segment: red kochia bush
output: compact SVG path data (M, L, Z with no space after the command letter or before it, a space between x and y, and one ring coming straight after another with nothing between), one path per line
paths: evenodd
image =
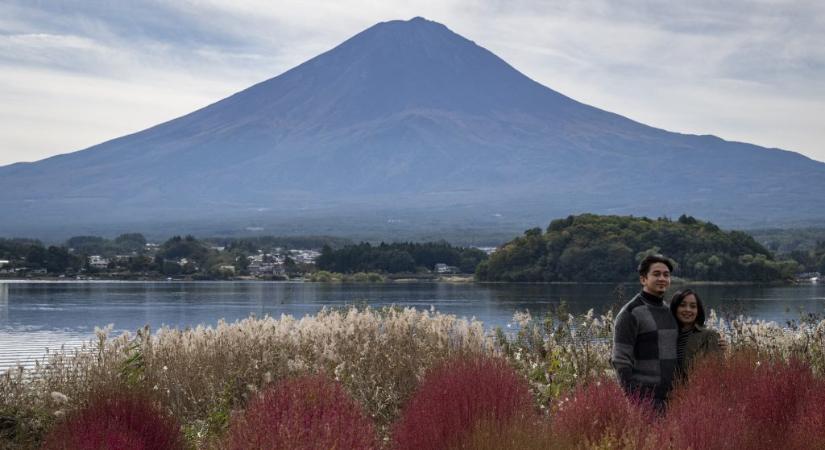
M635 448L642 448L655 415L652 407L649 401L628 398L620 386L612 379L605 378L576 388L568 398L562 399L551 418L552 430L557 443L567 448L584 447L590 444L596 445L605 441L616 442L632 439L636 442Z
M251 401L242 415L231 421L227 446L232 449L377 449L378 445L373 422L363 414L362 408L344 391L340 384L322 375L316 375L284 380Z
M87 406L71 413L53 427L44 440L43 449L90 450L157 450L185 449L184 440L180 432L180 424L173 418L162 412L147 398L138 394L124 392L103 394L94 397Z
M552 434L548 421L543 417L536 416L534 420L512 421L508 424L503 425L499 423L481 422L475 427L470 434L448 450L500 450L504 449L513 450L566 450L570 448L559 445Z
M401 418L394 428L393 438L397 449L431 450L450 448L461 448L461 443L478 424L484 422L506 426L510 421L531 418L535 415L532 405L533 400L526 381L511 368L504 359L481 357L462 357L447 361L429 372L405 407Z
M789 440L784 448L791 450L799 450L816 448L821 449L825 448L825 382L822 380L817 380L816 384L809 389L809 393L802 403L795 423L790 427L791 429Z
M676 389L663 431L675 443L677 448L691 448L695 450L737 448L752 450L786 448L789 434L798 416L799 411L815 382L810 370L806 365L795 362L788 363L762 360L755 354L740 353L727 360L719 358L706 358L690 373L687 384Z

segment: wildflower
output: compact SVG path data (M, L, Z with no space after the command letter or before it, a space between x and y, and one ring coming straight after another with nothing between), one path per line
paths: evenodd
M532 317L529 311L520 312L522 311L516 311L513 315L513 322L517 324L521 328L526 328L532 321Z

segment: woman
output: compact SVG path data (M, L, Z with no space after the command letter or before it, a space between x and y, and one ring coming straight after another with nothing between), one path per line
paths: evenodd
M701 355L712 354L721 354L724 350L720 345L721 338L717 332L704 328L705 318L705 312L703 304L698 295L690 289L675 292L670 302L670 308L679 325L680 330L678 338L677 351L678 364L677 369L681 376L685 375L697 357Z

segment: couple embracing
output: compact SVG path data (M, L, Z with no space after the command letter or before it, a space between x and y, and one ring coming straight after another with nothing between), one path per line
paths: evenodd
M650 398L657 410L663 411L667 397L676 378L684 375L694 359L700 354L720 352L724 343L716 332L703 328L705 317L704 307L698 295L689 289L676 292L668 304L664 297L670 285L673 262L660 255L650 255L642 260L638 268L642 290L621 308L615 320L612 361L622 387L629 394Z

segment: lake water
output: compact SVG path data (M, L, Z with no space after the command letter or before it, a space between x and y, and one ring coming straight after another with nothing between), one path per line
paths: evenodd
M95 328L112 324L116 333L135 330L147 324L154 330L161 326L192 327L200 324L215 325L220 318L230 322L253 315L259 316L289 314L297 317L315 313L325 306L340 306L356 303L367 303L374 306L395 305L423 308L480 320L488 327L507 326L516 310L544 311L564 300L572 312L600 311L617 300L616 285L592 284L486 284L464 283L327 284L291 282L0 282L0 371L19 363L30 366L36 358L42 358L46 348L54 350L63 345L73 347L93 337ZM780 322L798 318L800 310L821 313L825 312L825 283L785 286L721 285L693 285L710 308L735 310L755 318ZM624 298L634 295L638 286L625 285Z

